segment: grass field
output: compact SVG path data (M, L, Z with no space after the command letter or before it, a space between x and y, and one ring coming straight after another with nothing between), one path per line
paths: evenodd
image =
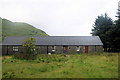
M5 78L117 78L118 76L118 53L101 53L100 55L92 54L67 54L69 55L61 54L56 55L58 54L46 55L48 54L39 55L38 54L37 59L33 60L28 60L14 59L13 55L9 56L3 56L2 59L2 77Z

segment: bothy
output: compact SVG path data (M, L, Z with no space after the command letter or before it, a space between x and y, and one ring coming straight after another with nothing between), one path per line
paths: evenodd
M34 36L35 39L36 37L36 48L37 54L41 54L54 53L58 53L56 54L63 53L85 53L98 52L102 52L103 50L103 44L98 36L47 36L43 37L39 36ZM24 49L23 51L22 43L24 39L25 41L26 36L21 36L17 37L13 36L8 36L10 37L6 37L2 44L2 54L5 55L12 54L23 53Z

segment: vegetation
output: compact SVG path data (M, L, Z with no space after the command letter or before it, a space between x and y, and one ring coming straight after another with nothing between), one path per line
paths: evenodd
M119 52L120 50L120 44L119 46L120 42L120 35L119 37L120 31L120 12L118 9L118 17L117 15L118 18L119 19L113 22L113 20L109 17L108 17L106 13L105 13L104 17L103 15L99 16L98 17L95 21L92 31L92 33L90 33L94 36L99 36L102 41L104 45L103 48L104 46L104 51L106 51Z
M22 46L23 44L24 54L20 54L19 52L19 54L15 54L14 57L15 58L23 59L30 60L31 58L31 60L36 58L37 54L36 50L35 49L35 44L36 40L35 42L36 38L28 37L27 36L23 43Z
M38 55L36 59L34 60L16 59L15 59L13 55L9 56L3 56L2 59L2 77L5 78L117 78L118 76L118 53L104 53L94 54L90 53L92 54L66 54L68 55L62 54L52 54L50 55L46 54L42 54Z
M119 46L120 42L120 35L119 37L120 33L120 10L118 10L117 14L119 15L115 17L118 17L118 20L116 20L114 26L111 30L111 35L110 33L111 41L112 46L111 46L113 49L113 51L119 51L120 53L120 44Z
M0 16L0 43L2 40L2 20Z
M2 20L2 36L4 40L4 37L9 36L48 36L48 34L47 34L43 31L34 27L31 25L26 23L18 22L12 22L6 19L4 19L0 20L1 22Z
M108 17L106 13L105 13L104 17L103 15L99 16L98 17L95 21L94 26L93 25L94 29L92 29L92 35L95 36L99 36L102 41L104 45L105 46L103 46L105 51L107 51L107 47L111 44L109 44L109 39L108 32L111 28L113 24L112 19Z
M31 37L32 38L27 37L26 38L23 43L24 51L25 53L30 54L35 54L36 52L35 48L35 44L36 40L35 42L36 39Z

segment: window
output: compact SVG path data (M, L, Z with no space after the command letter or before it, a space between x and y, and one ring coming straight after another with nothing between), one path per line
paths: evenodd
M77 46L77 47L76 51L80 51L80 46Z
M18 51L18 47L16 46L17 47L13 46L13 51Z
M52 51L54 52L56 47L57 46L52 46Z

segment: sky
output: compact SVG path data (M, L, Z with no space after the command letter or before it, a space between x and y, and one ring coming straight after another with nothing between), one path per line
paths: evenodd
M48 35L53 36L91 36L91 30L96 18L102 14L107 13L109 17L110 17L114 20L116 20L116 13L118 8L118 4L119 0L0 0L0 17L3 18L7 19L14 22L24 22L33 25L33 26L42 30L46 32Z

